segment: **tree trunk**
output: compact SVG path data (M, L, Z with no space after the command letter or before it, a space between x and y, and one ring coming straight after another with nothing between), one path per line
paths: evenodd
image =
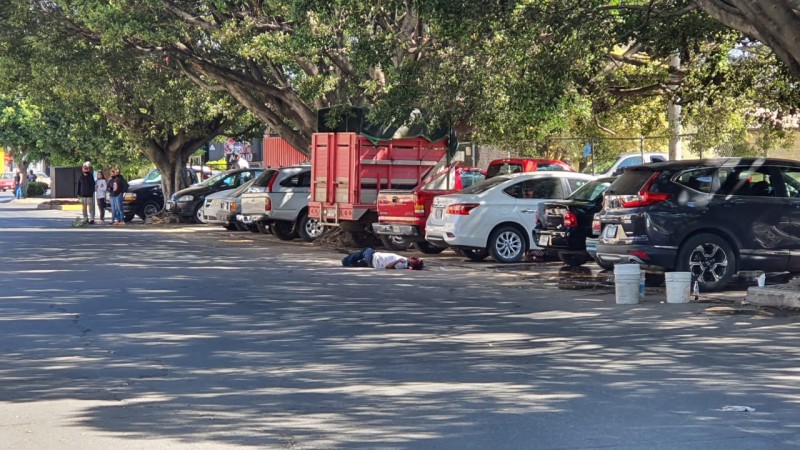
M711 17L727 26L737 30L762 42L773 50L778 57L796 77L800 78L800 11L798 11L796 0L695 0L696 4Z

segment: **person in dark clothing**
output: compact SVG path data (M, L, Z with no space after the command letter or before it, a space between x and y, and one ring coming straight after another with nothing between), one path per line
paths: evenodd
M14 177L13 186L15 193L15 198L20 199L24 198L24 194L23 190L24 184L24 180L23 175L18 168L16 168Z
M110 171L112 176L108 182L108 189L112 210L112 225L125 225L124 214L123 197L128 188L128 184L121 174L119 168L114 168Z
M94 224L95 212L95 201L94 197L95 189L95 181L90 164L87 162L82 165L82 173L77 182L77 195L82 207L82 213L84 222L88 222L90 224ZM90 220L87 214L87 207L90 212Z

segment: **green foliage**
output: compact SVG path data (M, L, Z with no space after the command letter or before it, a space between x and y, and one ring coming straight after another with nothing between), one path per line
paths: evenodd
M48 187L46 183L34 181L35 182L27 182L27 197L39 196L43 195L46 191Z

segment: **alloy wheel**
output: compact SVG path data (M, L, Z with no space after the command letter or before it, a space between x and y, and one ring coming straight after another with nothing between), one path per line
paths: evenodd
M500 233L497 237L495 243L495 249L498 255L505 259L510 260L516 259L522 251L524 245L518 233L508 230Z
M720 281L724 276L728 268L728 259L725 251L719 246L713 243L706 243L697 246L690 254L689 259L689 270L698 281L706 283L715 283Z

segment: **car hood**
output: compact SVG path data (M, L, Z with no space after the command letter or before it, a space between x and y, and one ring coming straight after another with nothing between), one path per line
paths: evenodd
M140 183L142 184L131 185L129 184L128 188L128 192L133 192L145 190L153 188L156 189L161 190L161 183Z
M219 192L219 188L216 188L211 186L197 185L193 185L176 192L175 195L175 199L185 195L192 195L196 196L201 195L206 195L215 192Z

